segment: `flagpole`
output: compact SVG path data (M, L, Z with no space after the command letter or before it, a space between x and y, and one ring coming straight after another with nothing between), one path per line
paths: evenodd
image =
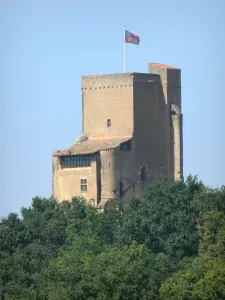
M124 74L126 70L126 49L125 34L126 26L124 26L124 38L123 36L124 44Z

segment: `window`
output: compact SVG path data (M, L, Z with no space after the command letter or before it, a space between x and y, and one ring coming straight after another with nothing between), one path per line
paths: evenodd
M148 177L148 170L146 165L145 165L141 168L140 175L140 180L143 184L144 183L147 181Z
M119 193L121 199L123 197L124 189L124 182L121 180L119 184Z
M171 112L172 115L176 115L176 113L173 109Z
M120 150L123 151L131 151L132 147L132 141L131 140L126 142L121 144L120 146Z
M107 119L107 126L108 128L111 127L111 119Z
M81 192L84 193L82 192L87 192L87 179L82 179L80 180L81 184Z
M72 168L87 167L91 166L91 156L89 155L78 155L74 156L63 156L62 159L62 167L65 168Z

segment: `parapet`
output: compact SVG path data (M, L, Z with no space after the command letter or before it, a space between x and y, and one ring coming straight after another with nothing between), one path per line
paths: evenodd
M149 73L151 73L160 75L162 81L166 81L167 86L168 85L172 85L177 87L181 87L181 69L169 65L157 63L149 63L148 65Z
M157 74L142 73L138 73L134 72L136 73L119 73L115 74L97 75L83 76L82 79L82 88L83 90L92 89L103 89L112 88L133 87L135 84L140 83L144 83L152 81L156 82L160 82L160 76Z
M149 63L149 68L156 69L168 69L166 70L170 69L175 70L181 70L177 68L169 65L158 63ZM150 69L149 70L150 72Z
M82 87L83 89L98 88L103 88L118 87L126 85L131 86L133 83L133 73L118 73L116 74L97 75L83 76L82 79Z

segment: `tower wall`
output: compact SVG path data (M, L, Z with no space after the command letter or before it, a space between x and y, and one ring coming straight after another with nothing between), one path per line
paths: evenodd
M128 73L129 74L117 74L98 76L87 76L82 78L82 96L83 118L83 135L86 135L90 137L94 137L103 138L108 137L131 136L133 132L133 75ZM111 126L107 127L107 120L110 120Z
M180 69L173 68L169 66L158 64L153 64L149 63L149 72L154 74L158 74L160 75L165 102L165 126L167 143L168 163L168 169L169 179L174 180L182 179L183 177L183 122L181 102L181 73ZM172 115L174 106L176 111L177 116Z
M116 182L116 175L115 154L115 150L113 149L105 149L107 150L100 151L101 167L101 200L114 199L116 199L116 193L117 189Z
M143 165L147 165L148 171L148 177L149 181L167 178L168 174L168 158L166 150L166 141L165 118L165 100L159 75L149 74L141 74L135 73L134 80L134 134L135 160L136 167L139 171Z
M174 178L175 180L179 180L182 175L182 165L181 156L182 142L181 135L180 133L182 129L181 126L181 114L179 109L177 105L172 104L171 107L172 127L172 135L173 145L174 163Z
M123 183L123 193L127 196L133 196L135 195L135 191L133 191L133 187L132 186L135 182L137 178L137 168L135 162L135 158L134 145L133 140L131 146L131 151L121 151L119 146L115 151L115 155L116 161L115 159L116 179L116 183L117 193L119 196L120 184L121 180Z
M93 155L91 166L86 168L61 168L60 157L56 155L58 154L53 152L53 194L54 198L58 200L58 201L69 200L73 197L78 196L82 196L89 202L94 202L94 204L97 204L99 196L97 187L98 181L98 169L97 171L98 163L98 159L97 155ZM88 188L87 192L81 192L81 179L87 179L87 184Z

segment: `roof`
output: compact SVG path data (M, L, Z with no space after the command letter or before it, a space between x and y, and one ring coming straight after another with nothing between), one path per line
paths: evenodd
M60 150L54 152L54 155L58 156L79 155L92 154L97 152L100 150L116 148L118 146L122 143L127 141L131 139L131 137L110 138L98 139L92 139L81 137L79 137L72 146L65 150L60 151Z
M168 65L157 63L151 63L152 66L157 68L168 69L178 69L176 68Z

